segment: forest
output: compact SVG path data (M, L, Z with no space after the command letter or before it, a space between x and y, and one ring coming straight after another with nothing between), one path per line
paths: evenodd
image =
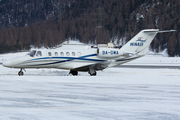
M0 0L0 53L4 53L9 52L23 50L29 50L31 46L40 47L44 46L49 48L54 47L69 39L74 40L78 40L83 43L100 44L110 42L114 42L116 46L125 44L127 42L142 29L155 29L166 30L173 29L177 30L176 32L159 34L156 36L150 47L151 51L159 52L165 49L167 49L169 56L180 56L180 21L179 17L180 5L180 1L176 0Z

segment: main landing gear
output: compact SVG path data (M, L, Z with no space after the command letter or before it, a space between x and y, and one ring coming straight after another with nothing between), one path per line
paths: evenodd
M96 76L97 74L95 70L93 69L89 69L88 73L92 76Z
M77 76L78 75L78 71L69 70L71 71L68 73L74 75L72 76Z
M23 76L24 75L23 70L25 71L25 69L21 68L19 72L18 73L19 76Z
M97 74L97 72L93 69L89 69L88 73L92 76L96 76ZM71 75L76 76L78 75L78 71L70 70L69 74L73 74Z

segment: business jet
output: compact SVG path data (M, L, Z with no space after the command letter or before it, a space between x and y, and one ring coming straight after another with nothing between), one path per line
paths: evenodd
M82 71L87 72L92 76L96 76L96 71L102 70L108 68L122 64L136 59L141 57L145 55L148 48L150 44L158 32L159 33L168 32L172 32L176 30L173 30L159 31L159 29L146 29L141 31L122 47L120 48L98 48L86 49L82 50L82 49L77 50L67 49L42 49L32 50L27 54L24 56L17 58L16 58L3 62L3 66L5 67L14 68L19 68L20 70L18 73L19 77L20 76L24 75L23 71L27 68L53 68L70 70L70 74L74 75L78 75L78 71Z

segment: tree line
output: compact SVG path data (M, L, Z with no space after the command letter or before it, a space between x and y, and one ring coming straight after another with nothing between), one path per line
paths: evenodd
M62 43L63 41L71 39L77 39L82 42L87 43L99 44L100 43L106 43L110 41L114 42L118 45L122 45L128 41L142 29L146 29L157 28L161 30L171 29L175 29L178 31L173 33L159 34L157 36L151 45L151 49L157 52L167 49L169 55L171 56L180 55L180 43L179 39L180 35L180 22L179 17L180 5L180 1L174 0L111 0L77 0L69 2L66 6L61 6L57 7L57 4L63 2L60 0L52 0L46 4L50 7L46 7L42 9L51 13L55 10L54 14L50 18L52 19L39 19L35 20L36 16L31 16L30 20L34 20L37 22L33 22L26 25L11 26L7 26L3 27L0 31L0 52L7 52L11 51L29 49L29 47L33 45L37 47L53 47ZM40 0L36 2L42 3L46 3L46 0ZM43 16L46 18L52 14L50 14ZM27 19L23 20L27 22ZM26 10L28 11L28 7Z

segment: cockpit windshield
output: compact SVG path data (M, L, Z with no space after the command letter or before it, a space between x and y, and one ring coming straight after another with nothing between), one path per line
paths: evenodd
M30 51L27 55L30 55L31 57L35 57L34 56L36 52L36 50L34 50Z

